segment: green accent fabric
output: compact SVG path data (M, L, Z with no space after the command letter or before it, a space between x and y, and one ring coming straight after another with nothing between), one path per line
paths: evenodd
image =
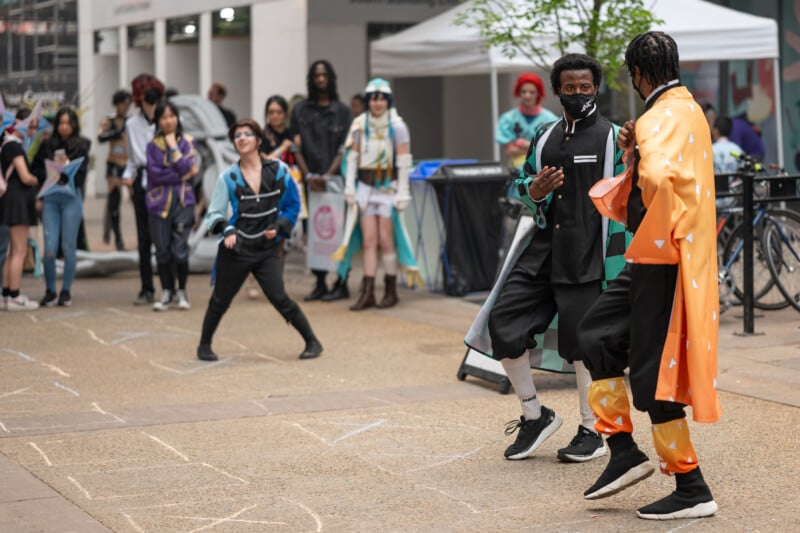
M561 358L557 351L546 346L557 346L557 337L558 315L556 315L546 331L533 337L538 347L528 352L532 368L561 373L573 373L571 365ZM496 300L498 291L495 287L476 318L465 339L465 344L473 349L490 357L492 356L488 334L488 318L490 310ZM603 289L607 288L608 281L614 279L625 265L624 251L622 254L606 255L604 262L604 274ZM612 241L612 236L625 231L625 250L631 242L632 234L626 231L622 224L609 220L605 245L607 252ZM528 195L521 196L524 203L530 207L534 219L544 216L550 204L552 192L544 201L538 204L533 202ZM526 163L535 171L535 146L541 137L552 124L548 124L541 128L531 145ZM615 145L614 158L614 175L623 172L625 167L622 158L624 152ZM515 185L529 184L532 179L522 172ZM615 140L620 127L612 123L613 137ZM519 253L527 247L529 240L519 247ZM510 251L505 261L512 260ZM518 255L513 259L514 263L518 259Z
M397 210L392 208L392 218L395 246L398 262L403 269L410 269L417 270L418 268L411 244L406 231L404 223L401 219ZM359 217L348 244L345 258L337 264L337 273L342 279L346 279L348 273L351 267L353 257L362 250L363 244L363 238L360 227L360 212Z

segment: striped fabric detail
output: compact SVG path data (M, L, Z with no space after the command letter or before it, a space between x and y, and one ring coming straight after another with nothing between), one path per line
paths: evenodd
M260 218L271 215L277 211L277 207L268 210L263 212L257 213L240 213L240 218Z
M598 159L597 154L591 155L574 155L574 164L590 164L597 163Z

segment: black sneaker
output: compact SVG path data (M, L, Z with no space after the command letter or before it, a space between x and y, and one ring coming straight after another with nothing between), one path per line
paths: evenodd
M307 341L303 352L299 355L299 359L310 359L318 357L323 352L323 348L320 342L316 339L312 339Z
M573 438L569 445L558 450L557 455L558 459L565 462L584 462L602 456L606 454L606 448L601 435L584 427L585 426L579 425L577 434Z
M637 515L643 519L660 520L707 517L715 514L718 509L709 488L705 482L699 468L685 474L675 474L677 489L668 496L658 501L637 510Z
M516 460L523 459L529 456L548 438L562 425L562 419L552 410L542 405L540 418L533 420L526 420L522 415L519 421L514 420L508 423L506 427L505 434L510 435L519 430L517 437L514 443L507 448L504 453L505 458L511 460Z
M218 360L218 357L213 351L210 344L199 344L197 351L197 355L198 359L205 361L214 361Z
M617 493L637 483L653 474L655 467L649 462L648 458L634 443L633 447L617 452L612 452L610 461L596 482L584 492L584 499L591 500L604 498Z
M54 292L47 290L46 293L40 302L40 307L52 307L56 305L57 301L57 296Z
M133 303L133 305L137 306L146 305L152 304L154 300L154 293L151 291L145 291L140 292L137 297Z
M58 301L58 305L68 307L72 305L71 295L69 291L62 290L59 294Z

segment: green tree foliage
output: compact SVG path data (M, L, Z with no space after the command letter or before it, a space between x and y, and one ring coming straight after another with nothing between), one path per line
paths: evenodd
M531 64L546 70L551 66L554 49L562 55L578 47L599 61L604 66L606 83L613 89L619 89L618 76L624 62L624 52L628 43L633 37L650 29L652 25L660 23L644 5L644 0L473 0L457 17L456 24L479 29L481 36L489 47L495 47L509 59L521 55L530 60Z

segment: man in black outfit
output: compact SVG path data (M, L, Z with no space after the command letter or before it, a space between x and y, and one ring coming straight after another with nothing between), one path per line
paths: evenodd
M291 133L299 150L297 154L297 162L303 175L307 189L318 191L325 191L333 176L338 176L344 145L352 118L350 108L339 100L336 82L336 75L330 63L325 60L317 60L310 66L307 77L308 98L297 103L292 110L290 121ZM316 277L316 287L305 297L303 301L313 301L317 300L330 301L349 298L347 279L338 278L330 291L326 288L326 270L311 270Z

